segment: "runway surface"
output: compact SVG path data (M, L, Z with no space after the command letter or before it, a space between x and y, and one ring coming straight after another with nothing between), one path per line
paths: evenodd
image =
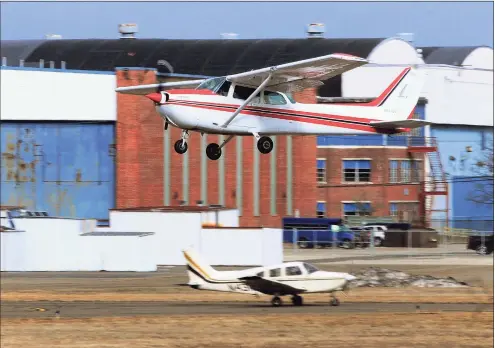
M420 305L419 312L436 312L440 311L447 312L493 312L493 304L446 304L424 303L420 304L412 303L342 303L337 307L321 304L308 304L301 307L296 307L291 304L288 297L283 307L273 308L270 303L241 303L237 302L213 303L195 303L159 302L155 301L149 302L114 302L94 301L54 302L50 301L28 302L2 302L1 318L54 318L56 310L60 311L60 317L67 318L113 317L120 316L164 315L233 314L243 315L241 314L310 313L328 314L351 313L418 312L416 305ZM37 311L36 308L42 308L46 311Z

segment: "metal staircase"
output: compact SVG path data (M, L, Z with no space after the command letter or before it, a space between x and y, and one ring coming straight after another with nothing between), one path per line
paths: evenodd
M432 223L431 217L433 212L445 212L446 227L448 222L448 213L449 209L448 204L448 184L447 179L441 160L436 139L432 137L408 137L408 151L411 153L425 153L428 161L430 169L426 178L422 181L421 200L424 204L421 210L424 217L424 225L430 228ZM445 196L445 209L433 209L434 197L437 196Z

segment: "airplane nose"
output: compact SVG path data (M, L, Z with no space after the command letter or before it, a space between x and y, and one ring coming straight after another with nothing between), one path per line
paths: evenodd
M354 276L349 274L346 274L345 279L348 281L352 281L356 279L358 279Z
M160 103L162 99L162 94L158 93L151 93L146 95L147 98L155 102L156 103Z

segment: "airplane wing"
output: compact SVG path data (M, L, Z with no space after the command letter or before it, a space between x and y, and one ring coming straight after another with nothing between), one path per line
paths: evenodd
M257 88L268 76L271 72L272 76L265 88L270 90L282 92L293 92L302 90L307 88L316 87L323 85L323 81L368 63L366 59L346 54L339 54L337 53L275 66L254 70L247 72L225 76L228 80L247 87Z
M118 87L115 91L123 94L144 95L155 92L158 90L163 90L177 88L192 88L197 87L200 83L204 81L203 79L199 80L192 80L176 82L162 83L155 84L139 85L124 87Z
M296 294L301 293L306 291L305 289L301 289L284 284L273 280L269 280L258 276L249 276L240 278L241 282L242 281L254 290L258 291L265 294L270 295L278 294L281 295Z
M404 120L387 121L383 121L371 122L370 125L376 128L387 129L407 128L411 129L425 126L430 124L432 123L424 120L412 119L405 119L407 120L402 119Z

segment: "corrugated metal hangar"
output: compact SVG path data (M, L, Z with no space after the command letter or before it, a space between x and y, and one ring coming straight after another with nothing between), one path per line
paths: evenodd
M309 216L398 215L411 221L426 216L445 220L447 208L451 218L468 214L477 207L450 193L449 176L466 176L474 174L449 170L453 157L460 159L466 148L470 146L473 161L493 138L493 71L460 70L455 68L431 69L415 117L441 124L416 131L412 136L326 136L314 137L274 136L275 150L269 155L260 155L251 137L239 137L228 145L220 161L209 161L204 151L207 143L221 141L222 136L192 134L187 154L179 155L173 149L173 142L180 138L180 130L173 128L163 131L163 122L147 99L130 95L116 95L114 87L224 75L337 52L353 54L378 63L397 64L433 63L493 69L493 49L486 47L431 47L418 49L404 38L396 37L369 39L171 40L151 39L2 41L2 83L1 96L2 204L25 206L55 215L106 219L109 209L145 206L215 204L239 209L241 226L280 226L282 217L292 215ZM359 99L376 97L393 79L401 68L365 66L328 81L322 87L293 94L298 103L334 102L336 98ZM37 91L28 96L35 108L26 108L26 88ZM443 184L424 184L433 178Z

